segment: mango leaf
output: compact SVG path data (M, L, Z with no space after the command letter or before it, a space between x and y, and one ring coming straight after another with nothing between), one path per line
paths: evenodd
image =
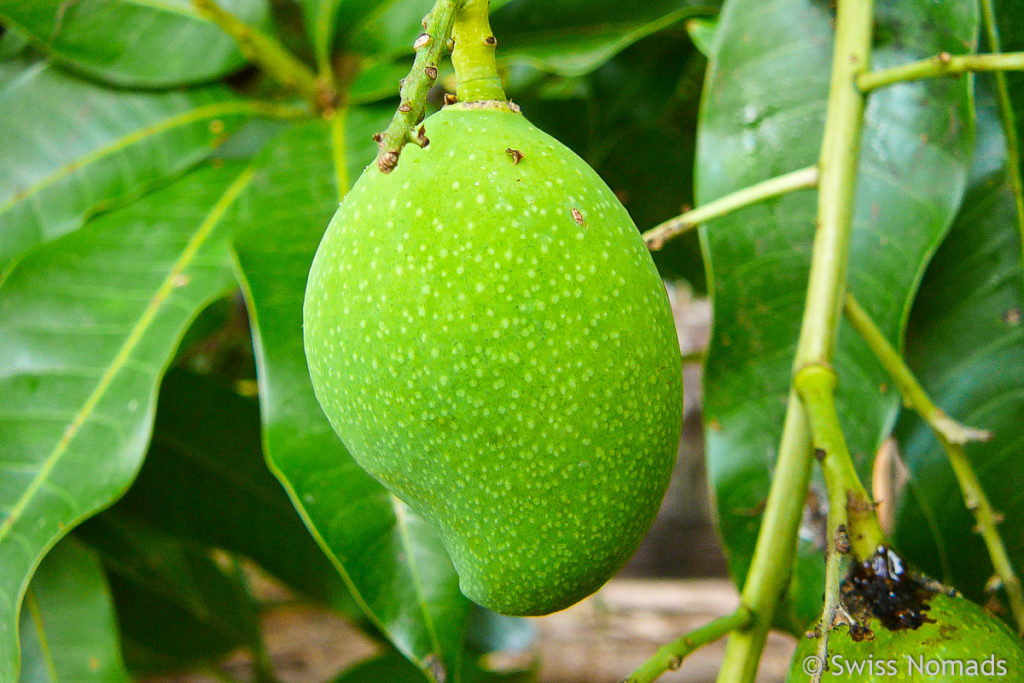
M0 31L0 60L9 60L19 55L28 45L28 39L19 33L8 28Z
M29 587L22 610L20 633L24 662L20 679L22 683L73 681L77 683L126 683L130 680L121 657L117 622L108 585L103 569L95 555L74 538L66 538L49 553L39 567Z
M302 335L302 302L309 265L323 232L339 201L339 184L327 123L317 122L289 130L266 150L250 192L241 199L242 219L250 226L235 239L240 274L254 323L265 445L271 467L288 489L292 500L372 621L384 632L400 651L426 674L442 666L453 673L459 661L469 604L459 591L457 577L437 534L357 465L330 427L313 394L304 355ZM355 108L348 115L347 139L352 142L349 171L372 159L375 148L362 141L383 122Z
M114 509L129 512L154 529L199 543L244 554L286 583L312 597L350 612L359 613L340 577L310 535L285 492L267 468L262 455L259 408L256 402L241 396L211 377L174 369L166 375L161 386L151 445L136 481Z
M714 309L713 333L705 373L705 413L709 475L717 500L718 518L734 580L742 585L752 553L777 451L804 302L815 218L816 193L804 191L751 207L708 224L702 232ZM946 231L963 194L973 141L969 81L935 80L896 85L869 97L857 179L848 284L890 339L898 344L911 298L925 264ZM832 16L827 5L809 0L730 0L724 5L715 35L698 132L697 195L698 205L759 181L815 163L821 142L832 51ZM974 2L941 2L882 2L876 9L876 68L945 52L960 53L973 47L977 24ZM834 362L839 376L838 409L848 444L862 475L869 471L876 446L895 417L899 399L864 343L843 325ZM793 632L800 632L819 612L824 563L808 548L802 548L788 602L776 619Z
M74 77L41 62L27 69L0 90L0 176L7 179L0 187L0 269L22 250L80 227L90 215L123 198L136 195L163 178L187 169L207 156L238 125L261 109L259 104L237 98L226 87L214 86L174 92L134 92L111 90Z
M233 41L215 25L200 16L189 0L79 0L72 2L57 0L6 0L0 7L0 22L29 38L34 46L52 59L93 77L120 85L138 87L162 87L213 80L243 65L244 59ZM264 26L269 20L266 0L220 0L219 4L249 24Z
M150 673L213 663L235 648L245 646L251 651L262 651L258 611L239 572L222 570L204 548L154 530L120 505L83 524L75 533L96 552L107 569L121 627L125 656L133 673Z
M994 0L993 5L996 18L1001 50L1005 52L1024 50L1024 22L1020 21L1024 13L1024 0ZM1018 140L1024 140L1024 74L1018 71L1008 71L1003 73L1007 83L1007 88L1015 115L1015 126ZM1024 166L1024 157L1020 161ZM987 51L992 49L986 45Z
M968 444L965 449L992 505L1006 516L1000 531L1017 572L1024 568L1024 503L1019 483L1024 475L1024 432L1024 324L1022 320L1024 279L1013 192L1007 176L1005 143L994 105L979 109L978 156L971 185L952 230L930 265L913 308L907 334L907 359L926 389L944 410L967 424L991 430L995 434L990 442ZM926 424L908 410L898 426L901 454L909 472L908 487L899 507L894 536L899 547L919 568L953 585L975 600L984 600L984 585L993 572L984 544L973 530L974 520L962 502L962 496L944 452Z
M405 683L418 679L418 670L399 653L391 651L358 663L334 679L332 683ZM461 671L461 679L466 683L532 683L538 680L536 672L532 670L518 671L490 671L484 668L474 659L470 658L465 661Z
M433 0L301 0L308 33L313 43L318 62L325 63L337 39L341 42L345 51L367 56L389 57L412 52L412 44L416 36L422 31L421 20L433 7Z
M714 0L651 0L641 3L626 3L614 0L569 0L553 3L548 0L514 0L493 11L491 24L498 41L498 58L507 63L523 63L564 75L581 75L598 67L624 48L645 37L691 17L716 13L719 3Z
M73 526L119 497L136 474L149 439L158 381L191 317L230 285L231 275L222 218L252 176L233 164L218 168L206 167L120 210L95 218L88 226L36 250L18 262L0 288L0 443L0 680L14 680L18 668L17 619L20 602L32 572L45 552Z

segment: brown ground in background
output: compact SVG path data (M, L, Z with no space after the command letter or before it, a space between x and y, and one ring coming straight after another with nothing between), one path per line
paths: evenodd
M528 662L538 654L542 662L540 683L614 683L621 680L663 644L719 616L733 611L739 602L734 587L725 579L655 580L617 579L588 599L560 613L531 620L537 628L536 646L530 652L496 657L493 662L497 669ZM378 646L336 616L318 607L287 605L271 610L264 619L268 653L284 683L309 683L325 681L356 662L376 653ZM713 683L724 652L724 640L702 648L687 658L680 670L668 673L659 680L669 683ZM795 642L773 634L769 639L758 680L762 683L777 683L783 680ZM246 657L238 655L225 662L223 670L236 679L245 680L252 674ZM214 676L191 675L149 679L148 683L219 683Z

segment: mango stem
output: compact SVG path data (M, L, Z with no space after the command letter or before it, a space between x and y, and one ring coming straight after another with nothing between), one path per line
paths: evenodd
M456 13L452 34L454 41L452 61L456 74L456 95L459 102L473 102L493 100L504 101L506 97L498 75L495 57L496 40L489 25L489 0L466 0Z

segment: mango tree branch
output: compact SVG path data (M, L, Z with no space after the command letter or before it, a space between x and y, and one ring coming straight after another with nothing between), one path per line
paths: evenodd
M831 368L820 365L809 365L800 371L794 381L808 416L816 457L821 464L828 492L829 506L827 517L825 596L823 610L815 631L818 641L816 654L820 663L826 661L829 634L840 610L841 564L842 556L851 551L851 534L858 538L861 557L869 556L881 541L881 532L873 513L867 517L867 531L862 511L873 509L853 468L834 406L835 374ZM812 677L812 683L820 681L824 667L819 667ZM851 517L857 522L858 528L853 528Z
M643 233L643 239L650 250L662 249L664 243L712 219L717 218L750 205L797 190L814 187L818 181L818 169L816 165L795 171L760 182L727 195L675 217Z
M319 111L330 111L336 105L337 95L327 80L318 79L310 68L291 53L275 39L250 26L222 8L213 0L192 0L194 6L201 16L217 25L236 42L244 57L258 66L275 80L285 87L296 91Z
M813 248L808 291L794 365L794 373L813 363L828 363L831 359L845 285L853 197L864 110L864 94L855 87L856 78L869 68L873 3L869 0L839 0L837 5L836 34L826 121L819 166L817 230ZM811 470L811 443L806 414L794 389L790 391L783 433L772 483L749 572L740 599L755 612L751 628L732 632L718 678L719 683L749 683L754 680L761 654L778 602L788 585L800 520Z
M817 457L821 463L829 493L830 504L836 503L845 508L850 549L855 559L862 561L871 557L885 540L874 509L874 504L858 476L841 430L834 401L836 382L835 370L825 364L809 364L799 371L794 382L808 418Z
M439 64L451 35L456 13L465 0L436 0L432 10L424 19L424 30L415 41L413 46L416 52L412 69L402 82L400 89L401 102L392 120L386 130L374 136L378 146L377 165L381 172L388 173L397 165L400 153L405 144L411 141L423 147L429 142L421 130L414 135L414 129L424 119L427 93L437 80Z
M1024 181L1021 173L1018 138L1015 114L1011 102L1005 72L997 71L994 76L998 106L1004 133L1006 148L1007 173L1013 190L1022 255L1024 259ZM980 6L982 14L983 26L989 50L996 53L1002 50L992 0L981 0Z
M746 627L751 622L752 612L741 604L733 613L718 618L663 646L650 658L625 679L622 683L650 683L667 671L678 669L687 656L701 647L717 640L732 630Z
M982 536L997 576L1005 589L1018 630L1024 632L1024 591L997 529L1001 517L992 507L961 445L969 441L988 440L992 433L962 425L945 414L924 390L903 360L852 295L848 295L844 309L847 318L860 335L868 344L877 358L899 387L906 403L929 424L946 453L959 484L967 507L976 519L978 533Z
M952 55L945 52L935 57L877 71L863 73L856 80L857 87L864 93L889 85L907 81L946 76L952 76L969 72L998 72L1012 70L1024 70L1024 52L994 54Z

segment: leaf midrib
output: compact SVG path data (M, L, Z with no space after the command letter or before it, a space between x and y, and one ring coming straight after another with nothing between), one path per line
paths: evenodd
M116 376L129 360L132 353L174 289L177 279L191 263L233 202L254 176L256 170L251 167L243 171L228 187L211 209L187 244L107 368L94 389L64 431L61 438L45 459L39 471L13 506L9 514L0 525L0 544L5 539L67 450L71 442L89 418L112 384Z
M233 113L256 113L258 109L253 102L245 100L236 100L205 105L184 111L133 131L110 142L109 143L63 165L16 194L0 206L0 215L6 213L13 207L60 180L129 146L177 127L182 127L200 120Z

